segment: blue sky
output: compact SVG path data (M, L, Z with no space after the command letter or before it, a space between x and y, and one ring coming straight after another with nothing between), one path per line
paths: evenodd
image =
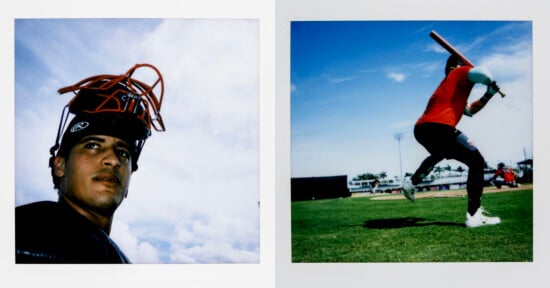
M485 108L472 118L463 117L457 128L464 132L479 148L489 165L495 167L499 161L511 165L533 155L532 106L532 23L527 21L292 21L291 26L291 108L291 176L296 177L346 175L350 178L362 173L376 173L385 172L391 177L400 175L400 149L403 173L413 172L428 153L415 141L412 131L415 122L425 108L428 99L443 77L445 62L449 54L428 36L431 30L435 30L477 66L485 66L491 71L496 81L508 95L504 98L496 95ZM476 85L470 97L470 102L480 97L486 89L484 85ZM455 168L462 163L444 160L440 165L450 165ZM404 133L400 143L393 137L397 133Z
M259 110L259 29L257 20L206 19L202 20L120 19L15 19L15 205L36 201L57 199L48 167L49 149L54 143L62 108L71 98L70 94L58 95L57 89L73 84L86 77L99 74L123 74L136 63L154 64L164 76L165 94L161 111L167 132L153 134L147 141L140 157L139 169L133 174L128 197L116 212L111 235L134 263L259 263L259 257Z

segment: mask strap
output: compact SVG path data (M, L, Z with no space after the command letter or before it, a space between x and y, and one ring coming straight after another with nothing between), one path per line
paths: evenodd
M63 107L62 113L59 125L55 143L50 149L50 153L52 157L52 159L55 155L56 150L58 150L60 145L60 140L62 136L63 131L65 130L65 126L67 122L67 120L69 116L68 109L69 111L69 106L67 105Z

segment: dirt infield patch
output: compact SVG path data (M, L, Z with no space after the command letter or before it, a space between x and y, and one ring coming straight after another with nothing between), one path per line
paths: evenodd
M416 199L427 198L439 198L462 197L466 197L467 193L465 189L459 189L455 190L442 190L426 192L416 192L415 195ZM504 187L500 189L493 187L485 187L483 193L497 193L515 191L528 189L532 189L532 184L526 184L516 188ZM399 195L394 194L390 195L376 195L364 196L372 198L369 200L399 200L406 199L404 195L400 194Z

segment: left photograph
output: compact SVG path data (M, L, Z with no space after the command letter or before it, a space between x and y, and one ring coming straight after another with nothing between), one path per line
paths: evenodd
M193 264L260 263L259 104L259 28L257 20L224 19L15 19L15 50L15 258L16 263L102 263Z

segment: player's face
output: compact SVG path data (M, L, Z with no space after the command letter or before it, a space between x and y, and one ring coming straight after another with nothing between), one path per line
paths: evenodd
M107 216L112 215L116 209L121 203L127 194L131 173L131 156L129 146L123 141L118 138L101 135L93 135L82 138L71 150L67 158L60 160L63 165L56 169L57 176L61 177L60 194L85 211L96 213Z

